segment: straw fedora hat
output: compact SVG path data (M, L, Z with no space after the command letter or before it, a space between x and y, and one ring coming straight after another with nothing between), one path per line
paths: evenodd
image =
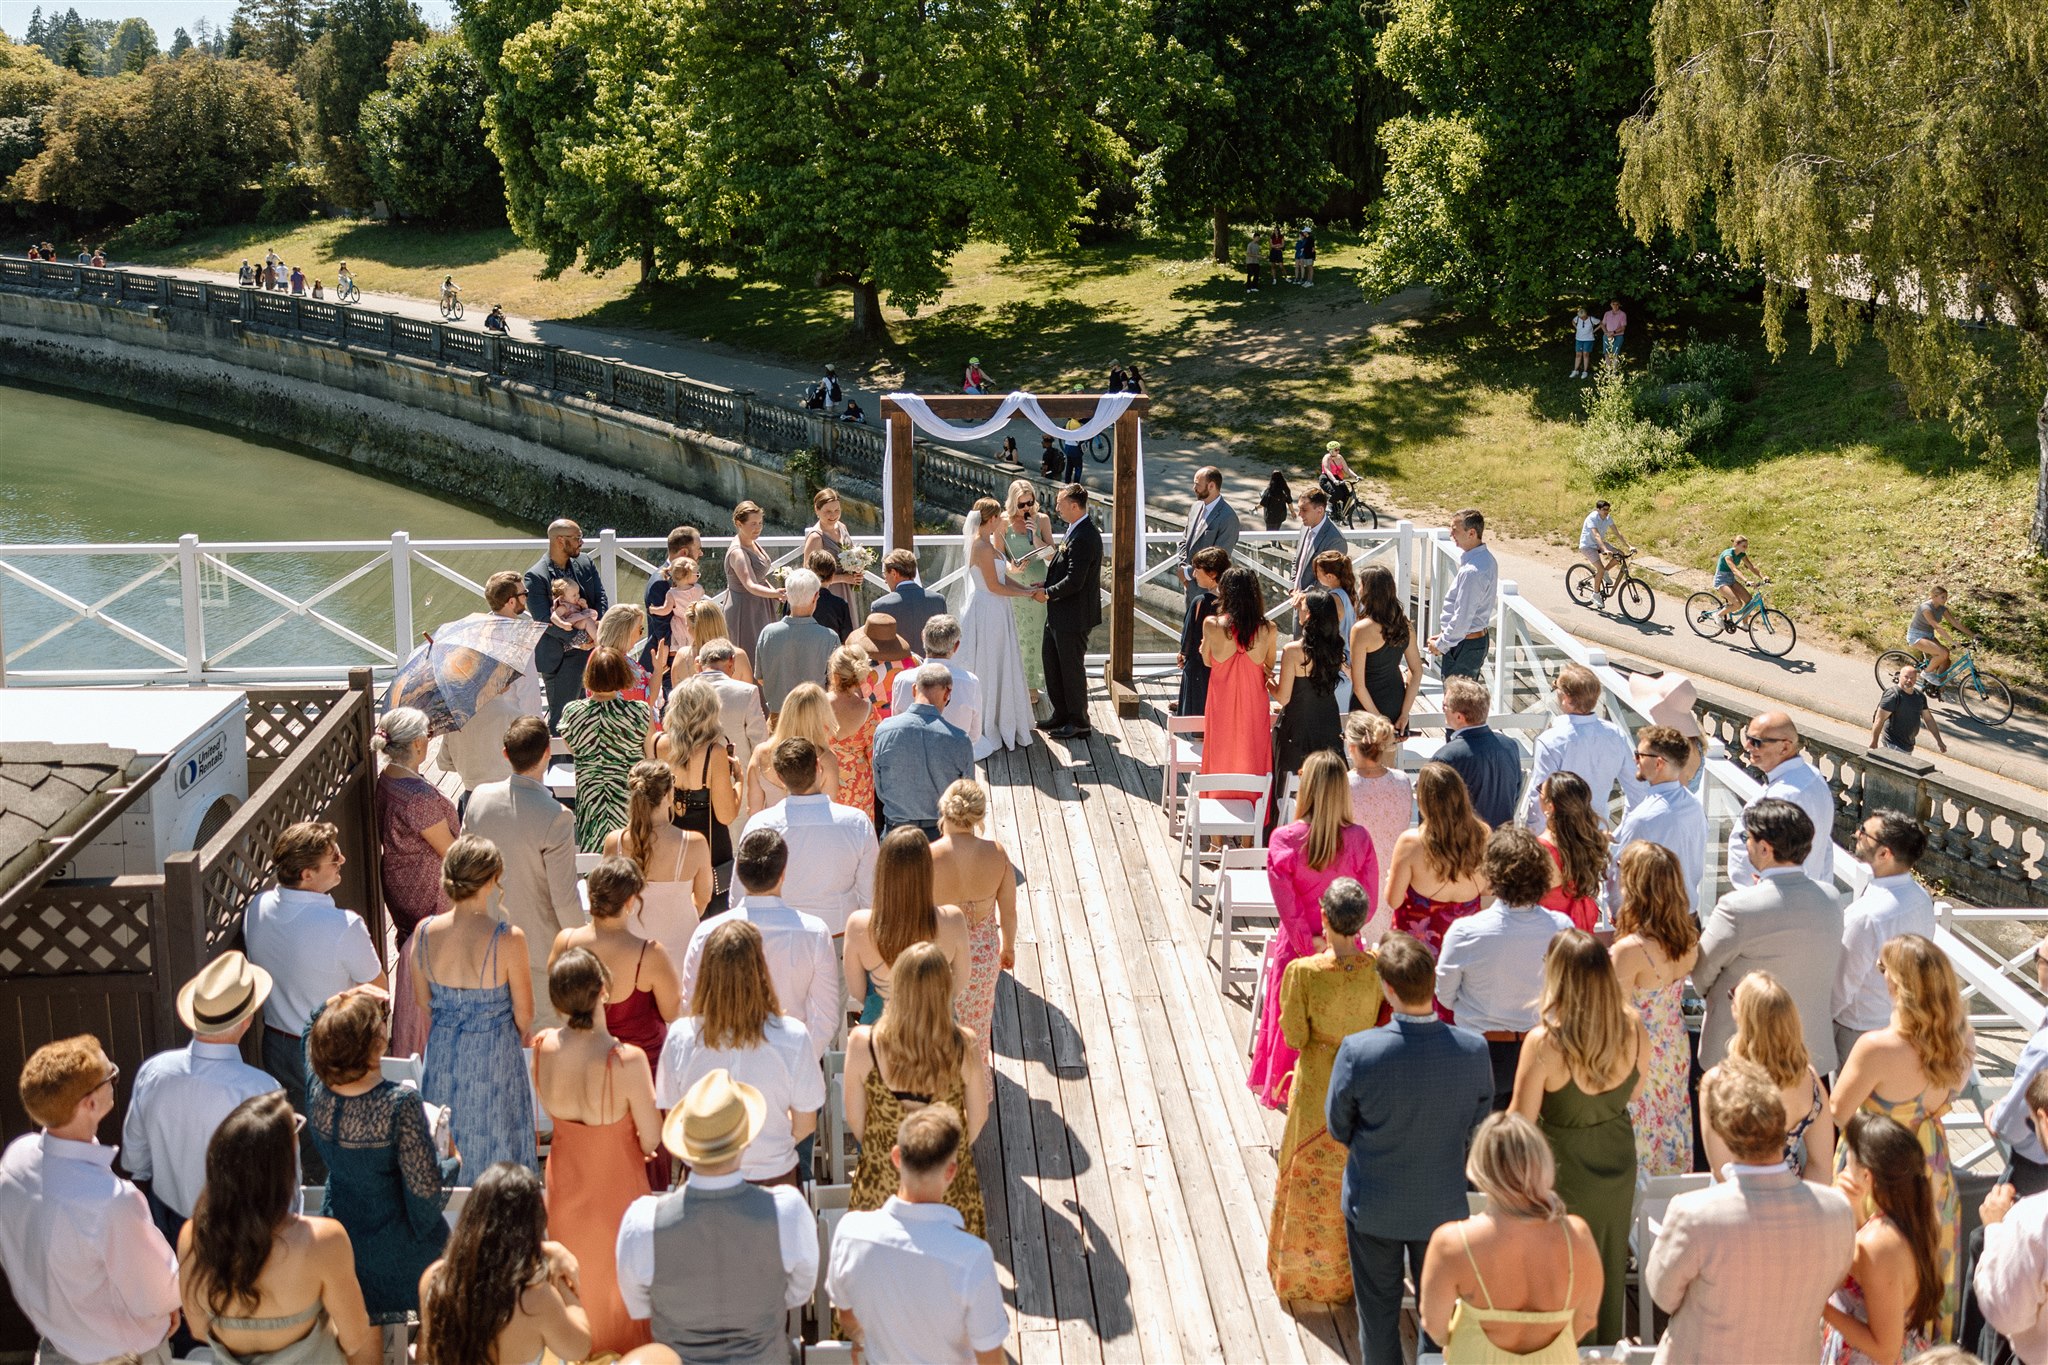
M214 959L181 988L176 999L176 1013L185 1026L196 1034L212 1035L228 1032L258 1011L273 988L270 973L250 962L241 951L230 951Z
M672 1153L693 1166L722 1164L737 1158L759 1132L765 1120L765 1099L757 1088L733 1080L726 1069L713 1070L690 1087L681 1104L672 1109L663 1122L662 1143Z
M1673 728L1689 739L1698 740L1704 736L1694 713L1698 698L1692 679L1679 674L1665 673L1658 676L1631 674L1628 678L1628 691L1632 701L1655 723Z
M899 635L895 618L885 612L870 612L861 626L850 634L846 643L864 653L875 664L893 664L911 657L911 651Z

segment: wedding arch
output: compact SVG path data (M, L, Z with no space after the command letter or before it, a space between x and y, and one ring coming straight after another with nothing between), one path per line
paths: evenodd
M1107 430L1112 438L1110 601L1110 648L1103 679L1120 715L1135 715L1139 701L1134 687L1135 577L1142 558L1140 509L1145 503L1141 423L1150 403L1143 393L1036 395L1017 391L1004 396L967 394L925 395L902 392L885 395L879 403L884 428L883 493L884 540L889 548L915 549L914 433L918 430L947 441L971 441L996 433L1018 416L1059 441L1089 440ZM1064 423L1076 420L1082 425L1070 431Z

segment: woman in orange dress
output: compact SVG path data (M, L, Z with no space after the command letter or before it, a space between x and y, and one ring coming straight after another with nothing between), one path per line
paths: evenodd
M1257 577L1248 569L1232 567L1218 581L1218 611L1203 624L1201 653L1211 670L1200 773L1271 776L1273 757L1270 676L1277 649L1278 629L1267 620ZM1229 794L1252 800L1259 791Z
M857 649L843 646L832 653L828 666L828 699L837 731L829 744L838 764L840 777L838 801L874 819L875 801L872 762L874 737L880 721L880 710L865 693L874 669L867 657Z
M593 1355L624 1352L651 1342L650 1323L630 1318L618 1290L615 1257L617 1230L630 1203L648 1192L645 1162L659 1150L659 1118L655 1103L650 1059L642 1048L617 1041L607 1029L604 1005L612 981L599 958L585 948L571 948L557 956L549 972L549 1000L567 1024L536 1036L532 1062L534 1091L555 1125L545 1171L549 1229L580 1264L580 1298L590 1320Z

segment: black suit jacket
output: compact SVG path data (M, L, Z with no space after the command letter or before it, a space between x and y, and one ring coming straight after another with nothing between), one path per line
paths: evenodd
M579 585L584 603L601 617L609 606L598 568L590 555L579 555L559 569L545 553L541 560L525 573L524 582L529 614L548 629L536 646L534 656L535 669L543 675L558 671L572 635L551 624L552 599L551 584L559 578L573 578Z
M1048 597L1047 611L1048 627L1056 633L1082 633L1093 629L1102 619L1100 596L1102 552L1102 536L1091 517L1085 517L1073 528L1051 560L1044 587Z
M1522 781L1521 763L1515 745L1492 727L1481 726L1460 730L1439 749L1435 758L1456 770L1467 787L1475 813L1490 826L1498 828L1512 820Z

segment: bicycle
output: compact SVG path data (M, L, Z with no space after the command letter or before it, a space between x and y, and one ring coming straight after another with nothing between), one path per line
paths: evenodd
M1589 563L1582 561L1571 566L1565 574L1566 590L1574 602L1588 609L1603 610L1610 597L1618 597L1618 605L1623 616L1632 621L1645 622L1653 618L1656 607L1656 595L1653 587L1633 570L1630 564L1634 552L1610 552L1619 574L1597 575Z
M1318 481L1328 497L1327 514L1345 528L1378 530L1379 518L1376 510L1357 495L1356 480L1337 480L1320 475Z
M1727 626L1721 620L1726 607L1716 592L1703 590L1689 595L1686 606L1687 622L1700 638L1718 638L1746 622L1753 648L1770 657L1784 657L1796 644L1796 626L1787 614L1766 604L1763 589L1772 580L1761 580L1746 603L1729 616Z
M360 301L361 295L360 288L352 277L346 282L338 286L335 297L338 302L345 304L354 304Z
M464 310L459 290L444 291L440 301L440 314L445 321L461 321L464 315Z
M1926 668L1926 655L1912 648L1887 650L1879 656L1873 669L1880 688L1895 688L1900 670L1909 665L1921 668L1923 688L1935 699L1952 700L1946 694L1953 687L1956 700L1971 717L1993 727L2003 725L2013 714L2014 704L2009 686L1998 676L1978 669L1973 654L1974 640L1964 640L1955 645L1948 668L1937 672Z
M1110 461L1112 453L1112 441L1109 433L1105 431L1086 441L1080 443L1088 458L1098 464L1106 464Z

